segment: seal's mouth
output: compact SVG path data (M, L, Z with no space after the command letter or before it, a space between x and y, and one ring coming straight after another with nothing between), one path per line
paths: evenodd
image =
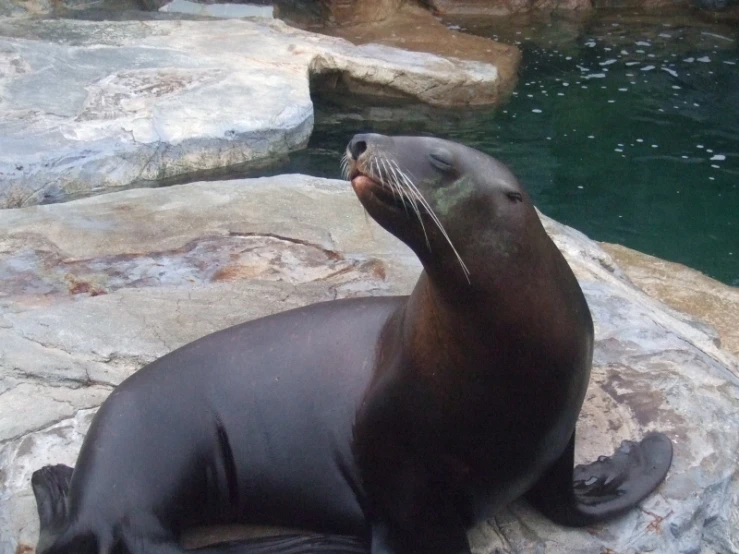
M364 173L358 168L354 167L350 172L349 177L352 187L357 195L361 198L369 199L378 202L384 206L396 210L408 211L408 206L404 197L392 188L381 181Z

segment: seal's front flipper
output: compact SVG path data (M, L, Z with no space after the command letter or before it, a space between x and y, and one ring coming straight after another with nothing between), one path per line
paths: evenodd
M639 443L624 441L611 457L602 456L593 463L574 467L574 434L563 454L526 495L527 499L546 516L557 523L570 526L582 526L622 514L642 500L662 482L670 466L672 458L672 445L668 437L661 433L650 433Z
M626 510L644 498L662 482L670 466L673 454L671 441L663 433L650 433L640 442L624 441L612 456L608 457L601 456L597 461L590 464L577 466L574 470L574 493L580 504L591 509L591 512L606 518L614 512Z
M65 465L60 464L52 466L46 466L32 473L32 486L37 505L37 509L40 523L40 536L37 548L37 552L43 552L47 546L53 542L57 536L67 526L68 512L68 495L73 469Z

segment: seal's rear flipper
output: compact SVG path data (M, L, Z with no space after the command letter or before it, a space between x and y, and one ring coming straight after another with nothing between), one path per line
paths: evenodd
M37 505L37 509L40 522L40 536L37 551L42 553L45 549L67 525L68 507L68 495L73 469L65 465L60 464L52 466L46 466L32 473L32 486Z
M657 487L664 479L672 461L672 445L668 437L661 433L650 433L639 443L624 441L611 457L602 456L594 463L574 467L574 434L563 454L526 495L527 499L546 516L557 523L570 526L581 526L619 515L636 505Z

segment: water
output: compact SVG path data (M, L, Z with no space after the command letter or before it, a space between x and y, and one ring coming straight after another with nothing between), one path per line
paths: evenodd
M739 34L736 27L706 23L686 16L664 17L636 16L629 12L609 12L583 22L563 19L526 20L519 26L509 20L483 22L447 21L473 33L519 44L525 56L517 89L507 104L495 110L438 111L415 107L376 107L323 98L317 101L317 123L308 150L298 153L272 172L298 171L328 177L339 177L338 161L348 139L356 132L371 131L393 134L432 134L462 142L502 159L515 171L544 213L583 232L593 239L618 243L669 260L681 262L729 284L739 286Z

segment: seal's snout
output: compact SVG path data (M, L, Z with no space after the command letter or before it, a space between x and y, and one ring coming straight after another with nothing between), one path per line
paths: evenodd
M380 134L370 133L356 134L350 141L347 147L347 151L352 160L357 161L363 156L373 155L378 146L386 150L389 146L391 142L391 138Z
M367 150L367 143L365 135L357 135L348 143L348 150L351 156L354 161L358 160L361 155Z

